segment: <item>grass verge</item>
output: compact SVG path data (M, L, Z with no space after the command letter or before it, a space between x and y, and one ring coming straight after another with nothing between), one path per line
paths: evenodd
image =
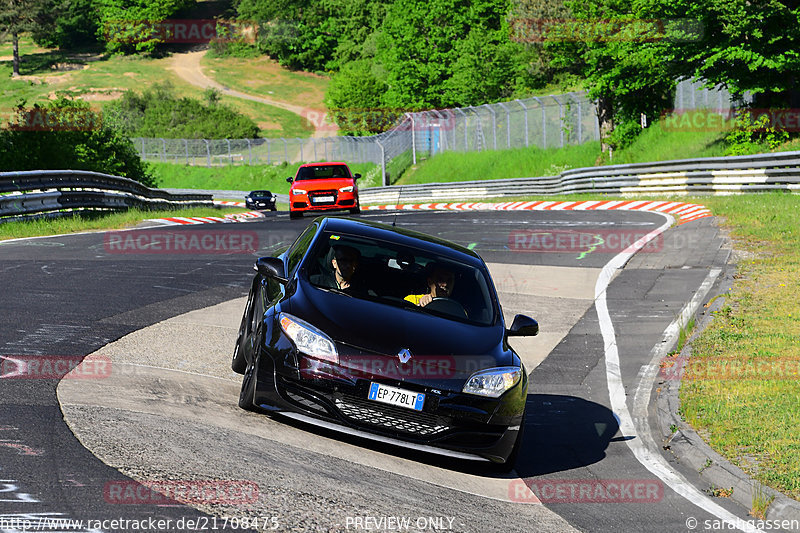
M739 258L736 279L723 308L692 345L693 353L681 386L681 414L713 448L760 482L783 492L795 499L800 499L800 326L800 230L796 215L800 207L800 195L771 193L745 196L704 198L702 202L723 219L732 236Z
M401 184L465 181L472 180L548 176L554 176L568 169L610 164L622 164L724 155L726 147L724 140L727 131L676 130L659 121L641 133L629 147L615 152L610 161L607 154L600 155L599 141L559 148L543 149L536 147L477 152L445 152L426 159L405 172L396 183Z
M226 213L241 212L243 208L227 209L205 208L191 208L189 209L148 211L133 209L124 212L110 213L83 213L68 217L9 222L0 224L0 241L9 239L73 233L97 230L119 229L133 226L146 219L181 216L185 217L196 216L221 216Z

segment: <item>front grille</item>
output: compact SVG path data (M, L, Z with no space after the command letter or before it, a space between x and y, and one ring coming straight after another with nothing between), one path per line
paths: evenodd
M377 405L370 401L352 397L336 398L335 405L343 416L357 423L366 424L405 433L428 437L439 434L450 429L441 417L427 413L408 410L388 405Z

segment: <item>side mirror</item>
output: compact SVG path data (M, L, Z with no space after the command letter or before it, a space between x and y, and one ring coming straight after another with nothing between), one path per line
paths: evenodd
M360 178L361 178L361 174L359 173L357 173L353 175L353 179L356 180Z
M507 331L507 336L536 336L540 330L537 321L525 315L517 314L511 326Z
M281 283L285 283L289 280L286 277L283 260L275 257L259 257L253 267L258 273L265 277L274 279Z
M293 183L293 177L289 177L285 180L289 183Z

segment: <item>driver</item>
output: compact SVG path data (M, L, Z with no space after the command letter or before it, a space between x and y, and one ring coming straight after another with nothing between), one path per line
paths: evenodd
M405 297L405 300L420 306L426 306L435 298L449 298L452 293L455 281L455 275L449 270L438 264L431 267L427 278L428 292L424 294L412 294Z
M358 267L360 255L359 251L353 247L345 245L338 245L332 247L333 254L331 258L331 269L325 271L321 274L311 276L311 282L327 288L338 289L344 291L360 292L362 288L358 282L356 270Z

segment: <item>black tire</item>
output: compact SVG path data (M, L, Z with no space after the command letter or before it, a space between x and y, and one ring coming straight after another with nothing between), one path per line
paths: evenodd
M360 203L357 203L355 207L349 210L351 214L360 214L361 210L360 209Z
M254 412L258 411L258 410L254 403L255 383L255 364L250 364L246 369L242 382L242 383L238 405L241 409Z
M249 326L251 321L251 317L253 301L253 290L251 289L248 298L238 333L237 340L234 349L231 365L232 370L239 374L244 374L246 370L247 364L244 348L245 348L245 343L249 333Z
M295 219L300 218L303 216L302 212L298 212L292 211L290 209L289 214L290 219Z
M508 457L505 463L492 465L494 470L499 473L509 473L515 468L522 444L524 436L525 422L525 415L520 425L520 429L511 452Z

